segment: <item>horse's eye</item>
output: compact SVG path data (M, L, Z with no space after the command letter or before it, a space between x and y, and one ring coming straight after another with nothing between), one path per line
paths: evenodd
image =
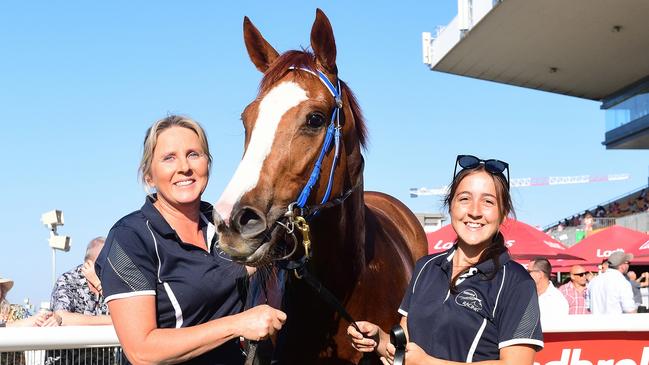
M318 112L312 112L314 113L309 113L306 118L306 125L311 128L315 128L314 129L322 127L325 123L325 117L322 113Z

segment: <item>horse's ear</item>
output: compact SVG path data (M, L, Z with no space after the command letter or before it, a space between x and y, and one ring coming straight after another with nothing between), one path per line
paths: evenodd
M316 18L312 27L311 34L311 46L315 54L318 63L324 70L332 74L337 74L336 59L336 47L332 27L329 20L322 10L318 9L316 11Z
M258 70L264 73L274 61L278 58L279 54L264 38L259 31L246 15L243 22L244 40L249 56L251 60Z

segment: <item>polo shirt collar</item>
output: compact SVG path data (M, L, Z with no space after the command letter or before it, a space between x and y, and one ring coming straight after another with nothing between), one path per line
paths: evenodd
M161 214L153 204L157 199L157 194L151 194L146 197L145 202L141 209L142 212L150 223L153 229L163 236L172 236L176 234L172 227L170 226Z
M446 272L451 268L452 264L452 259L457 249L457 243L452 248L447 251L447 255L444 259L437 262L437 265L441 266ZM479 271L484 274L494 271L494 264L493 260L487 260L480 263L474 267ZM512 260L507 250L499 256L499 263L500 267L504 266L508 262Z
M154 203L157 199L157 194L154 193L147 196L144 204L141 209L142 212L149 221L153 229L164 236L172 236L177 235L175 231L164 218L154 205ZM213 226L209 220L212 216L212 206L208 203L201 201L200 206L201 214L201 218L199 221L199 225L202 229L208 226L208 246L214 234Z

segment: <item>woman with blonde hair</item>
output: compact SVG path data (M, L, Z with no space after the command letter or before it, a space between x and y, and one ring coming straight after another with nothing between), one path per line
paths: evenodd
M240 346L240 338L259 340L273 334L280 329L286 318L284 313L264 304L242 312L249 271L243 266L235 263L217 247L218 237L212 222L212 206L200 200L207 185L212 160L205 133L198 123L188 118L172 115L153 124L146 133L140 169L141 178L148 190L155 191L146 197L144 205L138 210L120 219L110 231L96 265L116 332L129 362L135 364L166 363L205 364L243 364L244 358Z

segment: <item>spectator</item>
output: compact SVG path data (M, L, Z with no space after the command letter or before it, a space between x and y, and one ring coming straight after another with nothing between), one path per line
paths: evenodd
M248 273L245 267L234 262L217 247L218 237L211 221L213 207L200 199L207 185L212 160L204 130L198 123L188 118L172 115L156 122L146 131L140 168L140 174L144 185L157 191L146 197L141 209L122 218L111 228L104 247L97 260L96 266L118 338L129 361L135 363L240 364L245 361L240 348L240 337L252 340L259 340L273 334L280 329L286 318L284 313L267 305L261 305L242 312L244 301L243 294L248 281Z
M95 261L104 244L105 237L97 237L90 241L86 249L83 263L63 274L57 279L51 295L51 304L54 314L60 325L108 325L112 323L107 306L103 299L101 283L94 270Z
M570 276L570 281L559 288L560 293L561 292L568 303L569 307L569 314L589 314L590 312L588 306L589 304L587 300L587 279L588 271L583 267L579 265L575 265L571 267Z
M629 271L626 273L627 279L631 285L633 293L633 297L634 301L636 304L638 306L642 304L642 297L640 291L641 284L638 281L637 274L633 271Z
M600 274L606 272L609 266L608 259L606 258L604 259L603 259L601 263L598 267L599 268L599 272Z
M586 211L584 215L583 221L584 231L586 231L586 234L589 234L593 229L594 220L592 214L588 211Z
M595 210L595 217L602 218L602 217L606 217L607 213L605 208L603 206L599 205L598 205Z
M610 314L635 313L637 308L633 298L633 293L631 285L625 277L625 275L633 258L633 254L626 254L622 251L615 251L607 259L609 268L592 280L589 286L590 296L591 302L590 309L593 314Z
M550 280L552 267L548 260L544 258L538 258L531 261L527 268L536 285L536 289L538 297L541 319L546 318L558 317L569 314L569 307L568 303L560 291L554 286Z
M402 315L400 323L408 337L406 348L406 364L454 364L486 361L490 363L505 363L521 365L533 365L535 351L543 346L541 328L539 321L538 301L533 282L523 267L511 260L499 227L513 208L507 179L503 173L508 164L497 160L484 161L472 156L460 155L455 162L463 169L453 177L445 202L449 210L452 226L457 235L455 245L445 252L424 257L417 261L410 285L404 296L399 311ZM347 328L353 347L362 352L376 352L381 355L384 364L391 363L394 356L394 346L390 343L388 334L376 324L362 321L357 323L361 333L352 326Z
M619 203L616 201L612 203L609 208L610 214L612 217L616 217L620 216L622 212Z
M14 284L13 280L0 277L0 327L14 327L37 326L47 327L57 325L56 320L52 317L51 313L39 313L30 317L28 312L23 306L10 304L6 299L7 294Z
M95 261L104 244L105 237L97 237L88 242L83 263L61 275L57 280L51 293L51 304L53 312L53 317L57 319L59 325L71 326L88 325L108 325L113 324L108 313L108 309L103 297L101 283L94 270ZM61 364L83 363L103 363L110 364L115 362L115 355L112 351L90 352L85 349L67 349L65 350L47 350L46 355L46 363Z

